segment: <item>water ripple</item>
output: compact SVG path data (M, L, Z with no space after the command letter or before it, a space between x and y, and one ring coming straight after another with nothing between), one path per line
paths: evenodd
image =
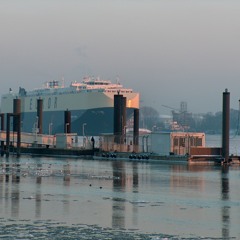
M49 221L36 221L32 224L28 223L12 223L8 220L5 226L1 226L0 237L2 239L9 239L7 240L16 239L64 239L91 239L95 240L104 239L114 239L118 240L127 239L144 239L148 240L167 239L180 239L178 237L160 234L145 234L137 232L134 228L128 231L120 229L103 228L95 225L85 225L77 224L70 226L64 226L64 223L57 223Z

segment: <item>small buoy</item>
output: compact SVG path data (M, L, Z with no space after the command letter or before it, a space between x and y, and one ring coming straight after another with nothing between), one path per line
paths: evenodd
M93 185L89 184L90 187Z

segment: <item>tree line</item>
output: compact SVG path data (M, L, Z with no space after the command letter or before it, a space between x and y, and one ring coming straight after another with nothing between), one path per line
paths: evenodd
M220 110L219 112L213 113L198 114L197 117L193 115L192 116L189 120L188 123L188 131L198 132L213 133L219 134L222 130L222 113ZM151 107L146 107L146 106L140 108L140 127L142 128L146 128L153 131L165 131L170 130L169 126L170 125L166 124L166 120L161 119L157 110ZM237 134L239 134L239 110L230 109L230 129Z

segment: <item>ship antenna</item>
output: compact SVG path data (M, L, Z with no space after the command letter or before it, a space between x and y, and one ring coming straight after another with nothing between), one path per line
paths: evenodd
M120 81L118 75L117 77L116 81L117 79L117 85L118 83L118 86Z

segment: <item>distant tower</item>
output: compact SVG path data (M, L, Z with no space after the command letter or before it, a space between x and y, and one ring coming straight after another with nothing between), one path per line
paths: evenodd
M182 101L180 104L180 112L183 113L183 112L187 112L187 102Z

